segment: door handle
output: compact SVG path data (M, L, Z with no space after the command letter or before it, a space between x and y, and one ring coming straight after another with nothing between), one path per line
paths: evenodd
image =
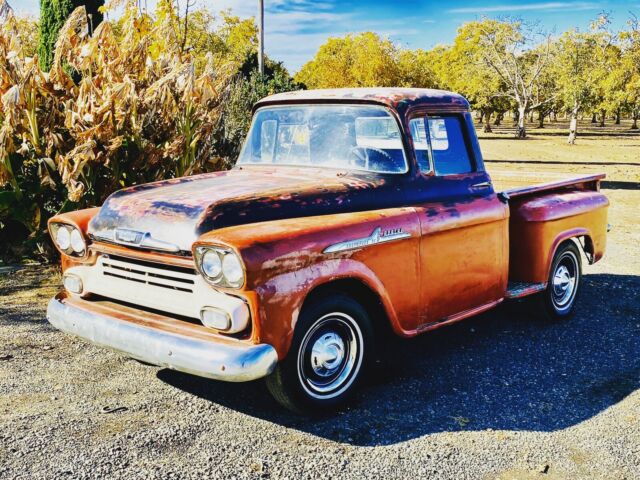
M488 181L484 182L478 183L470 186L471 189L481 189L488 188L492 186L492 183Z

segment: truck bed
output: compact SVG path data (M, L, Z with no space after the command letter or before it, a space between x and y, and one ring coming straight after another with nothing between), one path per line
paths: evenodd
M492 173L495 190L509 203L510 216L509 225L509 289L507 296L520 296L545 287L551 263L555 250L560 243L571 238L580 239L589 262L596 262L603 254L606 241L608 200L599 190L604 174L573 176L558 174L533 175L499 171Z

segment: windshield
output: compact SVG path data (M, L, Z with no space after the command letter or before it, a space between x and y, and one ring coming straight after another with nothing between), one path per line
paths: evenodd
M239 158L238 164L270 164L327 167L360 170L383 173L402 173L408 171L400 133L397 122L384 107L375 106L299 105L262 108L255 114L251 128Z

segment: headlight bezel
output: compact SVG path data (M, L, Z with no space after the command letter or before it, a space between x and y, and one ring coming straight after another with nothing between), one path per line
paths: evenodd
M195 263L198 271L208 283L214 286L219 287L238 289L242 288L246 281L246 270L244 264L240 255L229 247L213 245L201 245L194 248ZM219 273L216 277L209 276L203 267L203 261L207 253L214 253L219 257L221 268ZM229 279L225 273L225 258L232 256L240 267L242 273L241 277L236 281Z
M71 223L61 222L50 222L49 227L50 235L54 245L61 253L74 258L85 258L88 253L88 244L87 239L81 229ZM58 236L62 228L68 232L68 246L65 248L58 243ZM73 240L74 234L76 234L76 242L77 240L77 235L79 235L83 246L82 250L78 250Z

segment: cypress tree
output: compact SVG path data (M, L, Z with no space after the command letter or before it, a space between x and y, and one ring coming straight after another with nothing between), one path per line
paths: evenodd
M40 0L40 34L38 50L38 54L40 66L43 71L49 71L53 60L55 45L59 31L73 10L79 6L84 5L90 19L89 24L95 29L102 20L103 16L98 9L104 4L104 0Z

